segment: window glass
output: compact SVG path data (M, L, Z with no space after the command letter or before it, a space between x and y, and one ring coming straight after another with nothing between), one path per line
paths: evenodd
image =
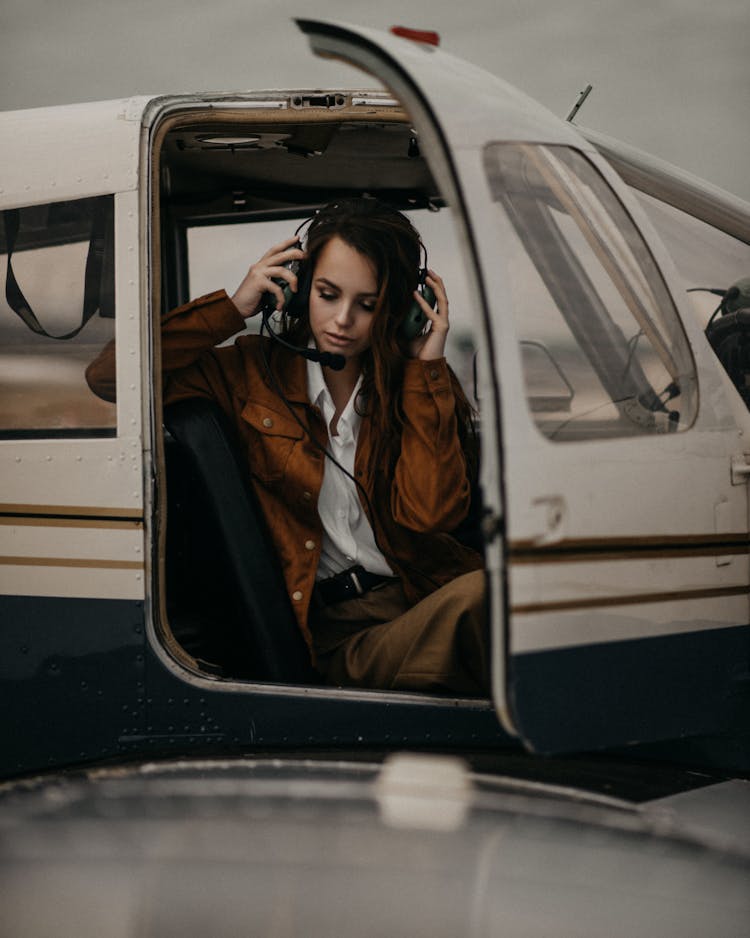
M270 247L292 235L303 218L233 224L188 227L187 231L189 291L191 299L223 287L231 296L250 266ZM420 233L428 253L428 265L443 277L449 299L451 328L449 333L446 356L472 402L477 404L474 386L474 365L475 341L471 320L468 288L450 210L445 208L438 211L418 210L405 212ZM261 317L254 317L248 321L247 332L258 332Z
M96 436L116 434L116 406L102 401L89 390L83 375L88 364L114 334L114 293L113 196L100 197L0 211L0 275L5 283L0 293L0 437Z
M720 297L698 288L721 289L725 290L739 279L750 275L750 245L679 209L644 193L634 191L668 250L688 289L700 323L704 328L718 304Z
M485 165L497 208L498 242L510 277L511 297L520 341L527 400L535 424L544 435L554 441L583 440L679 431L691 426L697 410L697 391L692 358L676 311L657 268L636 227L601 176L581 154L567 148L514 144L490 144L485 152Z

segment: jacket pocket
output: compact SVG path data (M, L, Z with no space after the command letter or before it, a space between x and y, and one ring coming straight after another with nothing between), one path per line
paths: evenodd
M249 434L249 449L248 456L251 473L259 480L265 482L277 482L283 479L289 458L295 445L304 435L302 427L288 414L279 413L265 405L248 401L242 412L242 417L254 431Z

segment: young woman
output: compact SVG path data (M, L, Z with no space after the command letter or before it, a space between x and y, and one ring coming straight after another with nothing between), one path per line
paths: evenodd
M448 302L442 279L431 269L426 280L438 299L434 310L417 290L422 245L418 234L405 215L371 198L331 203L309 223L304 251L294 235L269 250L252 266L231 299L221 290L172 311L164 320L161 339L166 403L200 395L214 398L234 422L246 451L252 482L279 556L290 599L316 668L330 684L482 695L489 693L483 571L480 556L450 534L464 521L470 508L471 477L476 468L471 408L443 356L449 324ZM283 308L285 283L296 297L297 315L282 314L282 337L291 345L343 357L343 367L334 371L262 336L240 336L233 345L218 347L270 303ZM430 323L427 333L409 340L401 325L413 303L418 303ZM103 356L88 369L91 387L105 397ZM296 275L287 265L294 260L302 264Z

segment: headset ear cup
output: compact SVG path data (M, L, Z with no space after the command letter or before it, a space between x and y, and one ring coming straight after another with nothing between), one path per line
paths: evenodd
M427 317L418 302L414 300L402 322L398 332L405 341L411 341L421 334L427 322ZM426 270L420 268L419 277L419 292L431 308L435 309L436 301L436 296L433 290L424 281Z
M426 317L420 306L415 300L411 305L408 312L402 321L399 330L401 337L407 341L411 341L421 334L426 321Z
M301 264L297 272L298 280L298 288L295 294L288 285L283 289L285 300L284 307L284 311L290 318L298 318L304 315L308 312L312 275L312 270L309 264Z

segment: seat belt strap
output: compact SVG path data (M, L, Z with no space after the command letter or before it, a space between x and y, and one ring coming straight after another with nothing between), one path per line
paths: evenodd
M84 327L100 306L101 302L101 283L105 249L107 198L96 200L93 213L91 234L85 269L82 319L80 325L64 335L53 335L46 331L33 311L18 283L12 267L12 257L20 226L20 209L10 209L3 211L7 253L5 297L9 306L32 332L52 339L63 340L74 338Z

